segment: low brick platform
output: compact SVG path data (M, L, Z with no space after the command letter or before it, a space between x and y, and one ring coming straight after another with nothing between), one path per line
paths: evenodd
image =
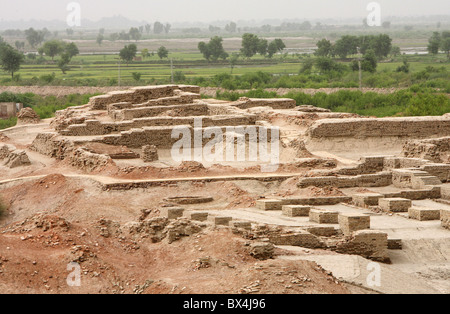
M230 227L233 228L241 229L250 230L252 229L252 225L251 222L241 221L231 221L229 224Z
M320 248L324 247L323 243L314 235L306 231L300 231L292 234L273 235L269 237L269 241L275 245L283 245L296 246L308 248Z
M311 208L310 206L294 205L283 205L282 208L283 215L289 217L308 217L310 212Z
M321 224L337 224L339 223L338 219L339 213L337 212L321 210L313 209L310 211L309 218L311 222L313 222Z
M164 207L166 208L162 208L160 211L162 217L170 219L170 220L175 219L182 217L184 213L184 209L183 208L175 207Z
M312 227L307 229L308 232L316 236L323 237L330 237L335 236L337 235L339 230L334 228L333 226L322 226L318 227Z
M207 212L195 211L186 211L184 214L185 217L191 220L197 221L201 221L203 222L208 220L208 218L209 214Z
M382 210L386 212L408 212L409 208L413 207L412 206L412 201L408 199L398 198L385 198L379 200L379 205Z
M338 218L340 227L344 235L351 235L353 232L361 230L370 229L370 216L365 215L353 214L340 214Z
M367 193L363 194L357 194L353 196L353 204L357 206L365 208L366 207L371 206L375 206L379 205L379 200L385 197L381 194L373 193Z
M263 199L265 200L260 200L256 201L256 207L259 209L267 211L272 210L282 210L283 203L281 200L277 200Z
M409 218L421 221L440 220L440 210L436 209L432 209L417 207L411 207L409 210Z
M230 222L232 221L232 217L214 216L209 216L208 219L208 221L212 222L214 225L219 226L229 226Z

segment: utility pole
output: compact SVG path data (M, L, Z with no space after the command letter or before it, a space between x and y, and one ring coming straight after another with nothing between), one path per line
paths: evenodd
M173 69L173 60L171 57L170 61L171 60L170 62L171 66L171 84L174 84L174 80Z
M121 61L119 57L118 70L118 85L120 88L121 84Z
M120 58L116 58L114 59L118 60L118 85L120 88L121 84L121 58L119 57Z
M359 88L362 92L362 65L361 63L362 59L360 47L358 47L358 58L359 74Z

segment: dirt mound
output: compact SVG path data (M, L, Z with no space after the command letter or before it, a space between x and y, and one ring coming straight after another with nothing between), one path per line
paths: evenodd
M32 108L28 107L26 107L21 110L17 115L18 120L17 121L17 125L36 124L40 122L40 118L37 114Z

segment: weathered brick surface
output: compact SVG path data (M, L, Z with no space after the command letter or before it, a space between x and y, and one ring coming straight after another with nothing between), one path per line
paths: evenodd
M417 207L411 207L409 210L409 218L421 221L438 220L440 219L440 210L438 209L432 209Z
M260 200L256 201L256 207L259 209L267 211L270 210L282 210L282 206L283 204L281 200L275 200L263 199L265 200Z
M440 212L441 217L442 227L447 228L445 229L450 229L450 210L441 210L441 214Z
M409 209L412 205L412 201L408 199L396 198L385 198L379 200L379 205L382 210L388 212L408 212Z
M370 216L366 215L352 214L339 214L339 224L341 229L345 236L346 235L351 235L353 232L361 230L370 229Z
M293 217L308 217L311 208L310 206L294 205L285 205L283 206L282 207L282 211L284 216Z
M388 237L386 233L380 231L370 230L361 230L353 233L353 235L338 243L335 249L338 253L354 255L359 255L372 260L382 262L389 262L390 260L388 252Z
M353 195L353 204L357 206L365 208L365 207L372 206L377 206L379 203L379 199L384 198L384 195L375 193L367 193L363 194L359 194Z
M311 209L309 217L311 222L313 222L321 224L337 224L339 223L338 219L339 213L337 212L314 209Z

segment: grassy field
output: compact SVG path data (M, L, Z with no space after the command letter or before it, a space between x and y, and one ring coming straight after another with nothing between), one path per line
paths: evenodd
M173 61L173 71L182 73L188 79L201 77L209 78L219 74L231 74L238 76L259 71L275 75L297 75L307 57L303 55L277 55L272 60L258 56L248 60L240 60L232 72L228 60L215 63L209 63L205 61L200 53L173 53L169 56ZM64 75L58 67L56 63L47 58L44 64L24 64L17 74L21 81L31 81L27 84L38 85L37 81L42 77L54 75L52 79L71 86L70 81L81 80L94 80L101 85L117 85L119 76L119 61L117 55L80 55L75 57L70 64L70 70ZM120 63L120 75L121 81L131 84L145 84L163 80L169 80L172 72L169 59L161 60L156 55L145 60L128 64ZM410 65L411 73L423 71L429 66L438 67L443 67L450 71L450 64L446 59L445 55L434 56L422 55L411 55L406 57ZM378 66L378 72L394 72L402 63L404 57L398 57L388 62L380 62ZM4 72L0 72L0 82L7 85L15 82L10 82L10 76ZM134 82L132 72L141 73L141 82ZM44 83L52 83L47 80L44 79ZM351 60L343 62L348 65Z

